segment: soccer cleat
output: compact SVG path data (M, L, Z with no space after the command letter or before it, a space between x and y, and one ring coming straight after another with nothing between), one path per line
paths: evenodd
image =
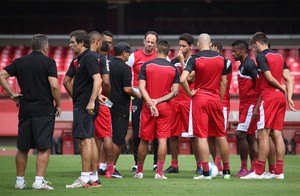
M176 168L175 168L171 166L165 170L164 173L179 173L179 171L178 167Z
M248 170L243 168L240 168L239 172L235 174L237 175L234 175L240 177L245 176L249 174Z
M134 178L142 179L143 178L143 174L144 173L140 172L136 174L135 174Z
M131 172L136 172L137 170L137 165L133 165L135 166L132 166Z
M99 168L98 171L98 175L104 176L106 174L107 170L105 168L104 170Z
M283 180L284 178L284 174L282 173L280 174L275 174L277 180L278 179Z
M164 180L168 179L166 176L162 175L156 174L154 178L154 179L159 180Z
M264 179L276 179L276 175L273 173L268 172L264 172L263 176L264 174Z
M118 171L116 168L112 174L111 173L112 178L120 178L120 179L124 178Z
M49 181L44 181L40 184L39 184L35 182L32 184L32 189L39 190L54 190L54 188L48 185L51 184Z
M16 183L15 185L15 189L18 190L22 190L26 189L26 182L22 183Z
M206 180L212 180L212 177L210 176L198 175L200 176L194 176L193 179L196 180L203 180L201 179Z
M223 171L218 171L218 175L217 173L218 176L223 176Z
M153 167L153 172L156 172L157 168L157 164L154 164Z
M80 176L78 179L74 181L74 183L70 185L66 185L66 188L90 188L92 187L92 183L91 185L88 181L88 183L84 183L80 178Z
M264 174L259 175L254 172L250 173L247 175L239 178L242 179L264 179Z
M94 188L99 187L103 186L102 185L99 179L95 181L90 180L89 179L88 184L91 185L91 187L96 187Z

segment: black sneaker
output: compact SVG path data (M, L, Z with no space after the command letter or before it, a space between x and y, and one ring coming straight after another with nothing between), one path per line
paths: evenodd
M171 166L165 170L164 173L179 173L179 171L178 167L176 168L175 168Z
M105 175L107 170L105 169L106 170L100 169L98 169L98 175L104 176Z
M118 171L116 168L114 171L115 172L110 175L114 178L121 178L119 179L124 178Z

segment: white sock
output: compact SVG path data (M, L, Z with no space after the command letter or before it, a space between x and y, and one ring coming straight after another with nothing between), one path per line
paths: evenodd
M43 176L36 176L35 178L35 182L39 184L42 184L44 180Z
M16 183L19 184L24 184L25 180L24 181L24 176L17 176L16 179Z
M97 181L98 179L98 173L96 172L91 172L90 174L90 178L88 178L92 181Z
M105 170L107 169L107 164L105 163L100 163L99 166L100 169Z
M87 183L89 180L90 176L90 172L81 172L81 174L80 179L85 183Z

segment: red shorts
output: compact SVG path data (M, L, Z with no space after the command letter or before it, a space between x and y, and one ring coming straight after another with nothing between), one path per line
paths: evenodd
M189 114L190 107L190 103L183 103L179 102L175 103L172 102L171 104L170 102L172 114L171 115L171 129L170 127L171 132L171 136L181 136L181 133L184 132L188 132Z
M254 104L249 104L245 105L240 105L239 114L239 123L236 130L246 132L249 134L254 135L256 131L257 127L256 122L258 121L253 119L253 113L255 106Z
M95 126L95 136L98 138L112 137L112 122L111 117L110 110L108 107L104 106L100 106L98 115L95 121L94 120Z
M259 130L260 129L267 128L269 129L281 131L283 129L285 113L286 113L286 101L284 97L282 98L275 99L269 100L265 100L260 103L260 104L259 110L260 114L257 125Z
M161 103L156 106L159 112L159 116L157 117L151 116L151 112L147 106L143 105L140 118L140 132L139 134L140 138L147 141L152 140L155 138L169 138L170 136L171 115L171 107L169 103Z
M225 127L224 117L221 104L219 100L213 100L199 99L194 98L192 101L192 115L193 123L194 135L201 138L206 138L209 136L218 137L222 137L226 136Z

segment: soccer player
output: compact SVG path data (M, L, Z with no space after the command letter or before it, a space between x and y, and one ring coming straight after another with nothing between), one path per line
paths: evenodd
M230 112L230 94L229 94L232 77L232 62L228 59L225 58L226 65L227 69L227 82L226 89L221 105L222 103L222 108L225 121L225 129L227 130L228 125L228 121ZM221 162L221 158L218 146L217 145L215 137L209 137L208 140L210 151L211 154L213 158L215 164L218 168L219 173L217 174L221 175L223 174L222 170L223 170ZM213 42L211 46L211 50L215 51L223 55L223 47L221 43L219 42Z
M292 111L296 111L294 104L292 100L293 82L288 68L282 56L278 53L270 49L268 45L269 40L266 34L262 32L257 32L251 37L251 42L253 49L257 53L256 60L259 70L260 81L261 101L259 107L260 117L259 115L258 130L258 162L255 171L243 177L239 177L242 179L263 179L265 170L266 160L269 153L269 136L272 132L272 138L275 144L276 160L275 173L272 175L277 179L284 179L284 174L283 170L284 166L284 161L285 147L282 135L282 132L287 103ZM285 86L280 84L282 77L285 82Z
M168 179L163 174L163 168L165 159L167 152L167 140L170 136L171 116L171 107L168 101L178 95L179 85L179 72L173 64L167 60L170 51L170 47L168 41L159 41L157 45L157 54L156 58L143 64L139 76L139 89L144 99L143 107L141 112L140 143L138 149L138 167L136 173L135 178L143 178L143 173L144 161L146 157L148 149L148 143L156 137L158 141L158 154L157 167L155 179L161 180Z
M133 89L131 85L132 77L131 68L125 63L128 59L132 51L128 43L124 42L119 42L114 46L115 56L109 64L110 70L110 81L112 90L110 95L110 99L113 104L111 108L112 123L113 135L114 163L115 167L122 150L122 146L125 142L125 137L128 131L129 119L130 104L131 96L141 98L141 94ZM106 173L106 177L110 176L114 178L123 178L123 177L116 168L113 173Z
M256 164L258 156L258 148L255 136L256 132L256 121L253 117L253 112L258 100L259 94L256 88L256 79L258 75L258 71L256 63L247 55L248 51L248 43L243 40L237 40L232 43L232 50L233 58L241 63L238 68L238 80L240 101L239 108L239 123L237 127L236 134L238 149L240 155L241 165L240 169L236 175L240 177L248 174L249 173L247 164L248 160L248 156L250 154L251 164Z
M113 152L112 131L111 126L112 126L110 110L107 106L101 105L99 108L98 115L95 121L95 133L98 152L98 157L97 161L99 165L98 174L105 175L107 169L110 174L114 172ZM110 95L111 88L110 84L109 71L109 66L106 58L103 54L99 53L101 49L103 41L103 37L98 31L93 31L89 33L91 41L91 45L90 49L96 53L94 53L98 60L100 67L100 72L102 79L102 87L99 94L98 98L99 102L104 102Z
M48 36L41 34L37 34L32 37L31 43L32 51L30 54L15 60L9 65L0 71L0 84L13 101L15 101L19 108L18 123L18 131L17 146L18 150L16 156L16 180L15 189L26 189L26 183L24 178L27 162L29 149L37 149L38 151L36 161L36 173L35 180L32 186L33 189L44 190L53 190L54 188L48 185L51 184L44 179L45 173L48 165L54 130L55 116L60 116L61 112L60 105L61 95L57 77L57 69L55 61L46 56L49 47ZM21 94L14 92L6 79L14 76L17 78L21 90ZM53 100L56 102L54 106Z
M81 176L70 185L66 185L66 188L81 188L100 187L102 182L98 179L97 166L97 160L98 154L95 140L94 125L94 121L98 114L99 106L97 96L98 96L102 81L100 74L98 61L94 53L89 50L90 46L90 38L87 32L83 30L77 30L70 33L70 47L73 53L77 55L72 61L65 76L63 84L69 95L73 100L73 138L79 138L79 145L82 165Z
M218 53L210 49L211 43L210 35L203 33L199 35L197 44L200 51L191 57L181 76L180 81L185 91L192 99L192 112L193 130L195 135L200 156L200 161L202 162L203 174L194 177L194 179L205 179L209 180L212 179L209 173L209 148L207 139L210 135L216 137L223 163L223 179L230 179L229 154L229 150L226 136L224 120L221 103L226 90L227 76L226 66L224 57ZM195 79L194 90L190 91L186 81L188 76L195 69Z
M133 77L133 87L138 88L138 80L139 74L142 64L150 60L151 60L155 59L156 55L156 48L159 37L157 33L154 31L149 31L145 34L143 42L144 46L143 50L138 50L132 53L126 63L131 67L132 67ZM135 164L132 168L132 172L135 172L137 168L137 160L138 148L140 140L139 134L140 128L140 117L143 101L143 99L140 99L136 98L132 100L132 119L133 141L133 152ZM157 146L158 144L156 138L153 142L154 152L154 156L153 171L155 171L157 166Z
M179 139L182 133L186 132L187 134L188 130L189 121L190 103L191 99L186 94L182 87L180 85L179 90L179 95L169 101L172 111L171 135L170 140L170 149L172 158L170 167L165 170L164 173L179 173L178 162L178 155ZM180 74L185 67L188 60L191 57L192 53L194 39L192 35L188 33L182 33L179 38L179 51L176 58L171 61L179 71ZM193 84L194 76L194 72L189 75L189 85L190 89L193 89L194 83ZM197 155L195 147L193 149L195 156ZM189 136L193 140L195 139L191 136ZM192 145L196 142L192 141ZM200 168L200 162L199 165Z

